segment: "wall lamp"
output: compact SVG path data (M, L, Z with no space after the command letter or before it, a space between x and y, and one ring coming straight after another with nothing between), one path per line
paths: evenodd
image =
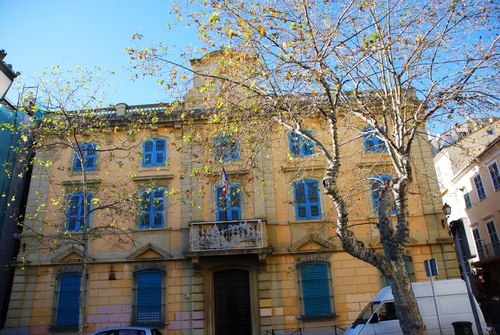
M442 223L442 227L445 228L446 223L451 213L451 206L446 203L445 203L442 208L442 210L444 214L446 217L446 219L442 219L441 221Z

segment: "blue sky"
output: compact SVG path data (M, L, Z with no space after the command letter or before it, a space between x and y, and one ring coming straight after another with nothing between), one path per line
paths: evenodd
M156 82L155 78L138 79L135 83L130 78L131 72L128 63L129 58L125 48L135 46L132 37L134 33L144 34L144 38L141 45L149 46L153 40L166 42L166 44L183 46L189 43L196 43L196 35L181 27L173 31L168 31L167 24L176 22L176 18L169 14L170 0L31 0L0 0L0 48L8 52L4 61L23 74L16 82L29 86L34 84L30 80L30 75L41 72L46 66L59 65L68 70L78 66L90 69L97 65L104 71L113 71L117 73L109 79L118 92L109 92L106 103L114 104L122 102L132 105L154 103L169 100L168 96ZM11 102L16 103L18 98L18 91L12 87L7 96Z

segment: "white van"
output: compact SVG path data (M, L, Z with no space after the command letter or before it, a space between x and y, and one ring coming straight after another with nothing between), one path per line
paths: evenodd
M443 335L455 335L453 324L451 323L463 321L472 322L472 332L477 335L477 328L474 321L474 317L465 283L462 279L454 279L452 280L442 280L433 282L440 323ZM354 322L354 323L347 328L343 335L403 334L395 313L394 300L390 287L385 287L379 292L365 308ZM417 283L412 283L413 290L416 297L423 320L426 326L428 335L441 335L437 318L436 307L433 296L431 282L419 282ZM488 334L483 315L476 301L474 300L484 334Z

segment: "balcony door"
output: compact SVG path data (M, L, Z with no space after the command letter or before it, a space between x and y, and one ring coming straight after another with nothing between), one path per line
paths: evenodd
M214 299L215 331L215 335L252 335L251 325L250 302L249 275L249 271L238 269L222 270L214 273Z

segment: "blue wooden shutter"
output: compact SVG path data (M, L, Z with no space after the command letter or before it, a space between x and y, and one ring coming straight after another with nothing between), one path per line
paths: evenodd
M293 157L308 156L314 154L314 146L313 142L305 138L301 135L292 130L288 133L290 153L291 153ZM311 130L305 130L305 132L309 134L313 134Z
M81 274L65 274L60 277L57 309L56 314L56 326L77 326L79 317L79 306L80 288Z
M150 190L141 190L140 209L141 210L140 217L140 228L160 228L164 226L165 206L165 193L164 189L159 188L155 188Z
M293 157L298 157L300 154L300 135L298 134L294 131L290 131L288 135L289 139L289 143L290 153L291 153Z
M96 148L96 144L92 143L83 143L80 147L83 162L84 162L86 170L95 170L96 166L97 156ZM82 166L81 162L76 153L74 155L73 170L78 171L82 171Z
M328 274L328 267L324 264L316 263L314 264L306 264L301 266L301 272L302 284L304 313L306 316L332 314L331 303L330 288Z
M411 261L409 257L404 257L403 261L404 261L405 268L407 273L410 278L410 281L412 281L411 274L410 261ZM390 285L390 281L385 277L384 278L385 282L385 286L389 286Z
M216 205L217 209L216 216L216 220L218 221L241 220L241 194L239 189L240 185L238 184L230 184L228 187L228 192L226 196L222 195L222 185L216 186Z
M83 156L85 164L85 166L87 170L95 170L96 166L97 153L96 150L96 145L92 143L85 143L84 145Z
M164 139L156 139L155 144L155 157L154 164L159 165L164 165L164 164L166 160L166 140Z
M384 186L386 181L393 177L392 176L387 174L375 176L371 177L373 178L371 182L371 193L374 212L377 216L379 213L379 200L382 189ZM397 210L395 205L395 203L391 212L392 214L396 214Z
M367 126L362 130L364 147L365 152L383 152L387 151L387 148L384 141L379 137L374 127L370 126ZM385 130L385 127L381 127L382 130Z
M489 165L489 170L490 176L492 180L494 189L496 191L500 189L500 173L498 165L496 161Z
M68 211L66 225L66 229L72 232L79 231L83 230L84 221L85 217L84 208L84 198L83 193L76 193L71 195L68 204ZM87 206L88 215L90 215L90 207L92 196L90 193L87 193Z
M143 145L143 164L144 166L148 166L153 165L153 159L154 145L154 141L150 139L150 140L145 141Z
M215 161L225 162L234 161L239 158L238 141L232 137L227 135L219 135L214 139L215 151Z
M296 220L316 219L321 218L321 210L318 183L316 180L307 180L303 181L298 181L294 182L294 195L296 214Z
M481 200L485 198L486 198L486 193L485 191L483 182L480 174L477 175L473 177L475 178L473 178L476 188L478 196L478 199Z
M162 299L163 301L162 282L163 274L159 272L145 272L137 274L137 288L136 323L141 324L149 324L162 322Z

